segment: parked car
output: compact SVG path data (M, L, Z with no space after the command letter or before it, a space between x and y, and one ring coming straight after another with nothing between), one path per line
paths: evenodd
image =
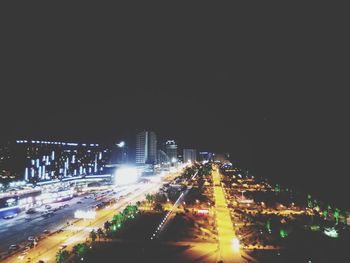
M35 241L37 239L33 236L29 236L28 239L28 241Z
M37 212L35 209L36 208L30 208L25 212L28 214L33 214Z
M10 244L9 250L13 251L19 249L19 246L16 244L12 244L11 246Z

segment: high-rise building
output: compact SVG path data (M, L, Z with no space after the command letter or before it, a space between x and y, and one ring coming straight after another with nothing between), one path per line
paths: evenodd
M184 163L189 162L193 162L197 160L197 154L196 149L184 149L183 152L183 161Z
M177 146L174 140L168 140L167 142L166 140L165 147L166 153L169 158L170 162L173 163L177 162Z
M136 164L156 164L157 162L157 138L155 132L151 131L142 131L136 134Z
M124 140L120 142L116 144L115 157L115 162L118 164L126 164L128 161L128 147Z
M201 160L201 162L212 161L213 159L213 153L206 151L200 151L199 154L198 158L200 162Z

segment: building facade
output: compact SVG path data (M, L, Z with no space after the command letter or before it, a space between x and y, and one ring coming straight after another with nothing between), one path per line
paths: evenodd
M156 164L157 162L157 138L155 132L151 131L142 131L136 134L136 164Z
M183 152L183 161L184 163L191 162L195 162L197 159L197 153L196 149L184 149Z
M128 163L128 146L125 141L122 141L116 144L116 146L115 151L113 155L114 155L113 162L115 162L117 164L124 164Z
M165 144L165 147L166 153L171 163L176 163L177 161L177 146L174 140L167 140Z
M202 162L208 162L213 161L213 153L206 151L200 151L198 155L198 160Z
M10 142L6 147L7 162L1 164L2 168L5 167L11 173L15 175L15 180L24 180L28 182L35 183L57 179L61 180L67 178L78 176L93 175L103 174L104 166L110 161L110 151L99 144L93 143L80 143L53 141L25 140L17 140L14 142Z

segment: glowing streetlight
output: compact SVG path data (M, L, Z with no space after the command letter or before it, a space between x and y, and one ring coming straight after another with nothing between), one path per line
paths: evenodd
M239 239L235 238L233 238L231 242L232 248L235 252L238 252L240 248L240 243Z

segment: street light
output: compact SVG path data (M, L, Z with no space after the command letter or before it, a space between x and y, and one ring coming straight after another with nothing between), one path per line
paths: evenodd
M240 248L240 242L238 238L233 238L231 242L232 248L235 252L238 252Z

